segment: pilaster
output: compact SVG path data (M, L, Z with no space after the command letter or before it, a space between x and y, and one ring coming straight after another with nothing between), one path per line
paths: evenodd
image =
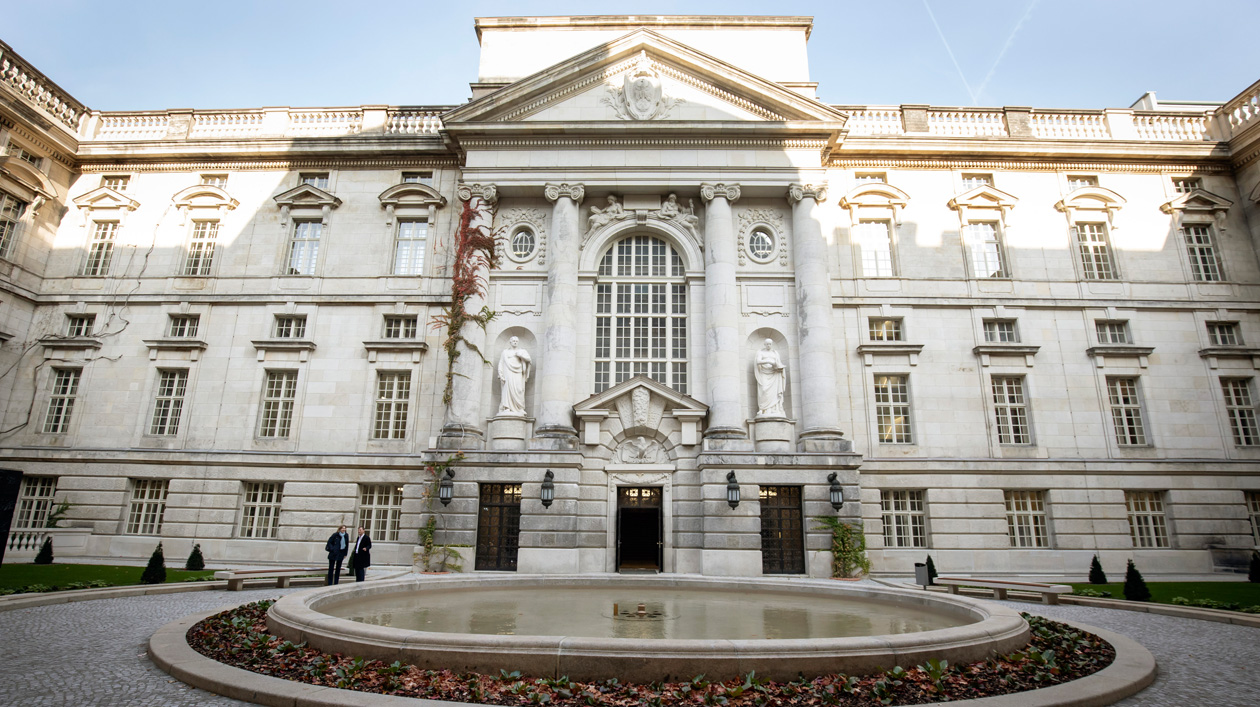
M533 448L562 450L576 449L578 441L572 415L576 362L576 321L578 286L578 256L581 241L580 204L584 197L583 184L546 184L543 195L553 203L547 281L545 292L545 320L539 383L538 421L532 444Z

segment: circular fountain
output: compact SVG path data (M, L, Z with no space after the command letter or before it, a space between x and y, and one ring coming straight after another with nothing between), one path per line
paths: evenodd
M756 670L757 675L780 680L835 672L861 674L898 666L910 667L935 657L959 664L1014 650L1028 643L1029 629L1017 612L998 605L954 596L811 579L721 578L680 575L648 576L487 576L453 575L445 577L412 576L395 580L321 588L285 596L272 607L268 620L271 631L295 642L304 641L322 650L412 664L425 668L497 674L501 670L585 680L613 677L640 682L685 679L701 673L722 679Z

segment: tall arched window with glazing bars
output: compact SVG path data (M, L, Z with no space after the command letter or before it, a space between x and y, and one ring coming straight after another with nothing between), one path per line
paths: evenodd
M688 392L687 297L684 264L675 249L665 241L651 236L640 235L626 238L613 244L600 260L596 290L595 393L601 392L636 375L645 375L684 394Z

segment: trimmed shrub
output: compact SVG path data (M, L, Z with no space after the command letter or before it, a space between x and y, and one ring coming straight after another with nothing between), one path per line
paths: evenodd
M1088 580L1090 584L1107 584L1108 580L1097 555L1094 554L1089 571Z
M1151 594L1141 574L1135 566L1132 560L1129 560L1127 564L1125 581L1123 589L1123 593L1126 599L1133 601L1149 601L1151 598Z
M929 577L929 585L935 585L935 579L937 578L938 574L932 558L929 554L926 559L926 565Z
M163 544L159 543L150 558L140 580L140 584L161 584L166 582L166 570L164 562Z
M34 560L34 564L38 564L43 565L52 564L54 559L52 537L47 537L41 547L37 555Z
M199 544L195 544L185 564L185 569L191 571L200 571L205 569L205 562Z

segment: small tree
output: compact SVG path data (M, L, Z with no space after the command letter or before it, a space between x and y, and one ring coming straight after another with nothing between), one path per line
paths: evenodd
M1249 567L1248 580L1252 583L1260 583L1260 552L1253 551Z
M195 544L185 564L185 569L191 571L200 571L205 569L205 562L199 544Z
M140 579L140 584L161 584L166 582L166 570L164 562L163 544L159 543L152 554L145 569L144 570Z
M54 559L52 537L47 537L44 541L37 555L33 563L43 565L52 564Z
M935 580L938 575L932 558L929 554L926 559L926 565L929 577L929 585L935 585Z
M1135 566L1133 561L1129 560L1127 564L1125 581L1123 591L1125 598L1132 601L1149 601L1151 598L1151 594L1141 574Z
M1092 560L1089 571L1088 579L1090 584L1107 584L1108 580L1097 555L1095 554Z

